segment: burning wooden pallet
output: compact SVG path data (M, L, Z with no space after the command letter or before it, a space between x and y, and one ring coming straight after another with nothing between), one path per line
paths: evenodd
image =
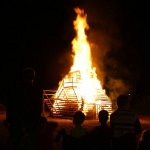
M51 116L58 117L72 117L75 112L79 110L82 111L83 111L83 107L86 107L86 111L83 112L86 114L86 118L92 118L90 119L97 118L99 111L103 109L108 110L108 111L110 114L112 110L111 105L112 104L107 102L109 101L104 99L102 101L101 99L101 104L90 103L88 104L84 104L82 100L75 99L75 96L68 96L66 100L66 98L58 98L60 97L55 98L56 92L57 91L51 90L43 90L43 103L44 101L43 109L44 111L45 104L47 105L50 111Z

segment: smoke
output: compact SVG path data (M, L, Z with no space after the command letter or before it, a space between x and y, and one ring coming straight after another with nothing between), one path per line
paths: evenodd
M117 108L116 103L116 98L121 94L128 94L129 90L133 87L131 85L126 83L124 80L120 79L115 79L111 77L107 77L107 82L105 82L105 89L107 89L106 91L108 95L112 101L112 104L114 105L112 105L114 109Z
M83 9L87 15L87 21L90 28L87 32L88 41L90 42L91 50L92 57L93 67L96 67L96 70L98 78L101 82L102 87L106 90L106 94L110 97L112 101L116 100L117 96L121 94L125 94L132 90L132 86L136 79L132 75L131 71L134 66L130 62L126 61L129 60L126 53L127 49L125 46L124 42L121 37L122 32L120 28L117 23L118 15L120 10L118 5L115 0L114 1L104 0L100 1L96 0L91 1L87 0L83 1L81 9ZM70 46L66 51L63 51L58 60L59 66L59 74L61 74L61 79L69 72L71 65L72 67L73 61L71 56L72 54L71 49L71 43ZM76 16L75 11L73 15L73 9L70 13L70 8L67 13L68 15L71 13L69 21L66 19L64 27L64 41L69 41L70 44L73 38L74 38L75 34L73 27L73 23L72 23ZM128 54L130 55L132 51Z
M91 46L91 50L93 61L93 66L95 66L98 77L101 82L102 87L106 90L106 94L109 96L112 101L116 100L117 96L121 94L125 94L132 90L132 86L130 82L131 75L129 70L126 65L125 65L117 58L120 57L124 57L121 53L122 51L123 43L120 37L120 30L116 23L116 17L115 10L118 9L118 5L113 1L93 1L87 0L83 5L84 8L87 15L87 20L90 27L90 31L87 31L88 37L89 42L90 40Z

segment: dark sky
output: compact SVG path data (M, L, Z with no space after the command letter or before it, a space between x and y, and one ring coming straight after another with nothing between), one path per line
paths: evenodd
M149 21L150 15L148 2L146 3L140 0L101 0L103 1L95 0L92 1L88 0L77 0L47 1L35 2L31 0L29 1L13 1L3 0L2 5L2 10L0 18L1 20L1 64L1 83L2 91L6 91L7 87L11 86L19 79L22 70L26 67L33 67L36 71L37 78L36 82L42 89L46 89L56 87L62 75L68 72L72 63L71 58L71 42L75 35L72 23L76 16L73 10L74 7L78 7L83 8L88 15L88 22L90 26L89 38L92 42L93 33L97 30L101 35L107 39L104 45L109 45L109 50L106 50L103 61L104 62L103 66L105 71L104 86L109 91L110 79L122 80L125 84L130 85L135 93L149 94L150 86L150 56L149 52L150 48L150 39L149 35L150 31L150 25ZM97 16L91 16L95 14ZM111 65L115 63L116 65Z

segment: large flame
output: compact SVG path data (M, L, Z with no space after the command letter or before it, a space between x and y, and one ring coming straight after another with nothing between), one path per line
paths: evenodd
M93 94L94 96L96 92L96 89L100 89L102 91L100 92L105 92L102 88L99 80L97 79L96 68L92 67L92 62L90 45L87 39L87 37L85 33L85 29L89 30L89 27L86 21L87 15L84 14L84 10L80 10L79 8L76 8L75 11L77 13L77 17L75 21L74 22L74 27L76 31L77 35L76 38L74 38L72 42L73 48L73 52L75 53L74 58L74 63L72 67L71 68L71 72L78 70L80 70L81 75L82 79L82 83L80 89L80 90L82 97L84 97L86 103L88 103L95 102L93 98Z
M83 112L86 114L88 108L87 107L88 104L100 104L101 102L100 98L98 98L97 93L101 93L101 94L106 96L105 94L105 90L102 89L101 84L97 77L96 70L92 65L91 51L89 41L88 43L87 37L84 31L89 29L89 27L86 20L87 16L88 15L84 14L84 10L78 9L80 8L75 8L75 12L77 13L77 17L75 21L73 22L74 26L74 28L76 31L76 37L73 39L72 44L72 50L74 53L73 57L74 61L73 65L71 68L70 72L64 79L68 83L70 82L70 78L69 77L71 72L71 77L72 79L76 77L76 74L73 74L72 72L76 72L76 71L80 72L80 84L77 84L77 86L75 90L79 99L82 99L84 102ZM59 89L61 87L60 85ZM62 85L62 80L61 83Z

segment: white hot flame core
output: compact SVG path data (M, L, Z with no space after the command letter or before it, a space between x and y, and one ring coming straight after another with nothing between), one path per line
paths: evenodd
M89 27L86 21L87 15L85 15L83 10L81 10L78 8L76 8L75 11L77 13L77 17L75 21L74 22L74 27L76 31L77 35L76 38L74 38L72 42L73 48L74 49L72 49L75 54L74 59L74 63L72 67L71 68L71 72L78 70L80 71L82 83L80 86L80 92L85 101L85 102L90 103L95 103L95 100L93 98L97 91L95 90L100 88L101 92L105 92L102 88L100 82L97 78L96 70L97 69L92 67L91 55L91 51L89 41L88 43L87 37L85 33L85 29L89 30Z

